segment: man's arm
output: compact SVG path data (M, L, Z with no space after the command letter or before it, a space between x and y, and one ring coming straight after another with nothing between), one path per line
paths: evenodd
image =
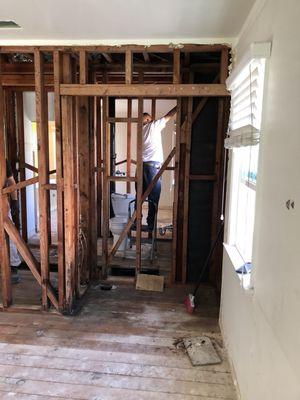
M176 113L177 111L177 106L176 106L172 109L163 117L167 123Z

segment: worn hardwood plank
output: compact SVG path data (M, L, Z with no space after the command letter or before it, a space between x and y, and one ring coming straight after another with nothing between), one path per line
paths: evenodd
M50 369L69 370L81 372L98 373L105 375L115 375L148 378L163 378L165 380L175 380L178 382L192 382L207 383L232 385L231 372L213 371L190 367L190 368L160 366L156 366L144 364L107 361L85 359L79 364L76 358L59 357L34 354L25 354L11 351L7 348L5 353L0 352L0 365L12 365L41 368L46 367Z
M150 378L126 376L125 380L118 375L97 373L99 372L71 371L54 368L18 366L17 363L10 365L6 364L2 366L0 362L0 382L2 377L10 376L9 380L23 380L25 385L30 379L39 382L60 383L61 386L68 385L72 385L76 386L81 385L87 386L87 389L98 388L102 391L107 388L113 388L123 390L133 390L136 396L140 390L157 395L164 394L166 395L171 394L175 396L180 395L183 397L191 395L196 396L219 398L224 399L232 399L233 390L231 386L225 384L189 382L170 380L166 380L163 378Z

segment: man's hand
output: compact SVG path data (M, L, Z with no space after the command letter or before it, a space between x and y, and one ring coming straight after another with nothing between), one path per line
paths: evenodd
M19 201L17 200L13 200L13 198L10 202L11 211L12 219L15 225L18 230L20 229L20 214Z

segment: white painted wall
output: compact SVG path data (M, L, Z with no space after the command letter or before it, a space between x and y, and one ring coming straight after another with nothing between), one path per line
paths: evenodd
M241 287L230 258L225 249L224 254L221 311L220 322L243 400L300 400L300 285L299 246L300 200L300 145L299 122L300 90L300 53L299 49L300 27L300 2L296 0L267 0L257 2L255 8L256 12L250 15L236 47L237 59L241 57L251 42L271 40L273 44L266 93L266 106L264 112L258 176L253 262L254 266L253 291L247 291ZM295 200L295 210L288 211L284 203L289 199Z
M33 153L37 153L37 147L36 136L32 132L32 122L36 122L35 97L35 92L23 92L24 116L24 126L25 148L25 162L34 166ZM34 235L36 230L35 209L34 190L36 190L36 198L38 198L37 191L37 185L32 185L26 188L27 202L27 221L28 237ZM48 93L48 117L49 121L54 120L54 97L53 93ZM26 170L26 179L33 178L33 172L27 169Z

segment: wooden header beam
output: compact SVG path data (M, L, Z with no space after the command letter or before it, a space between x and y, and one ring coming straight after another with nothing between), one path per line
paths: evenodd
M125 53L127 49L137 53L149 52L147 53L171 53L177 48L184 52L219 52L225 48L229 48L229 46L225 44L190 44L166 45L163 44L159 45L129 45L103 46L99 45L83 46L0 46L0 53L34 53L35 50L46 52L52 51L75 52L79 52L82 50L89 52L110 53Z
M162 97L169 97L173 98L180 97L226 97L230 95L226 88L225 84L164 84L158 84L154 85L148 84L115 85L111 84L91 84L87 85L71 84L60 85L60 94L70 96L106 96L119 97L117 96L126 97L153 97L157 98Z

